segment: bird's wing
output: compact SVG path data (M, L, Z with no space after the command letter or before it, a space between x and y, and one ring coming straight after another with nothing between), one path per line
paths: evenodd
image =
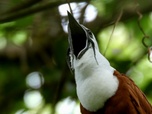
M121 74L117 71L115 71L114 74L118 78L119 82L119 86L117 91L115 95L108 100L105 104L105 110L104 108L105 113L103 114L110 114L112 110L112 114L152 114L152 107L151 105L146 98L143 92L137 87L133 81L124 74Z
M80 105L81 111L82 114L152 114L152 107L151 105L146 98L143 92L136 86L134 82L125 75L123 74L121 74L117 71L115 71L114 74L118 79L119 81L119 86L117 91L114 96L113 96L107 101L102 109L100 109L96 112L91 112L84 109L82 105Z

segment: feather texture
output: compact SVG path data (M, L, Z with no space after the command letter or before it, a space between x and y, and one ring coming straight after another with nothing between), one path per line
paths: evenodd
M87 110L81 105L80 104L81 113L84 114L152 114L152 107L151 105L146 98L144 94L135 84L132 80L125 75L120 73L119 72L115 70L114 73L114 75L118 78L119 82L119 86L117 91L116 94L106 101L106 102L103 108L95 112L91 112Z

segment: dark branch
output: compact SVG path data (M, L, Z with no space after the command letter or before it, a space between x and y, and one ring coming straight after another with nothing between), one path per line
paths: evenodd
M6 11L1 13L3 14L7 14L7 15L11 13L14 13L19 11L30 7L38 3L39 2L43 1L41 0L28 0L24 1L21 3L15 6L10 9L9 9Z
M5 14L5 15L0 17L0 23L3 23L13 21L17 19L23 18L23 17L31 15L35 13L37 13L45 10L50 9L57 7L62 4L64 4L67 2L63 1L59 1L55 2L48 2L47 4L43 4L36 7L32 7L27 9L20 10L20 12L18 9L18 12L8 13L10 14ZM71 0L71 2L84 2L87 0L80 0L74 1L76 0ZM11 9L10 10L11 12Z

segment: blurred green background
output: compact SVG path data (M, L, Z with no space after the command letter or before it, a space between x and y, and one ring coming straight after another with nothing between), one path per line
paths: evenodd
M78 102L75 90L75 81L66 64L66 52L68 47L67 32L67 26L68 20L66 12L68 8L66 0L1 0L0 3L0 114L63 114L63 111L68 109L58 108L64 99L65 99L69 107L67 108L72 112L64 112L66 114L74 114L75 108L77 106ZM142 90L146 95L149 101L152 103L152 64L148 59L148 48L143 45L142 40L144 35L141 31L140 26L148 37L143 41L150 47L152 44L152 0L132 0L128 0L124 1L120 0L67 0L73 4L71 4L72 9L75 17L79 22L83 24L91 30L97 38L101 52L104 53L107 48L105 56L110 61L111 65L119 71L126 74L135 81L135 82ZM115 28L110 41L109 40L114 27L115 24ZM74 109L70 109L72 104ZM139 27L138 21L140 21L140 25Z

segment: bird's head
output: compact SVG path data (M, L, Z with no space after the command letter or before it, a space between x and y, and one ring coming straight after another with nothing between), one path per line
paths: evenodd
M68 35L69 45L67 61L70 69L73 71L74 70L73 65L73 60L76 59L81 59L81 58L86 52L89 48L92 48L94 53L93 53L95 58L95 50L99 50L97 42L93 34L89 29L82 25L78 23L72 15L68 12L69 25L68 28Z

